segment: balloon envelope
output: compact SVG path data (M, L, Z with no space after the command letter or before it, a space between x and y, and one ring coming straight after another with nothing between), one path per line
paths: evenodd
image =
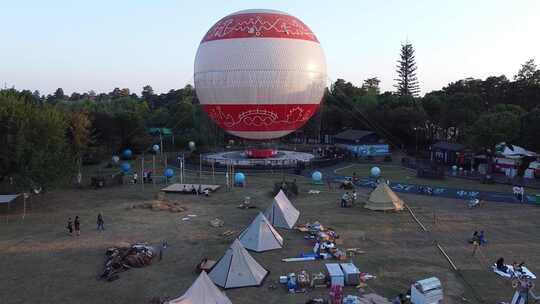
M320 182L322 179L322 173L318 171L316 171L312 173L312 180L316 182Z
M323 97L327 80L325 56L317 38L307 25L297 18L284 12L272 10L244 10L226 16L213 25L203 38L197 51L194 69L194 79L197 96L203 108L216 123L227 132L243 138L260 140L277 138L287 135L305 124L318 108Z
M169 168L165 170L164 175L167 177L172 177L174 175L174 171L171 169Z
M132 157L132 153L133 154L131 149L126 149L123 151L123 155L125 158L129 158Z
M155 152L158 152L160 149L159 145L156 144L152 146L152 150Z
M126 173L130 171L131 167L129 163L123 163L121 166L122 171Z
M245 181L245 175L243 173L239 172L235 174L234 178L235 184L243 184Z
M371 175L371 176L375 177L379 177L381 173L381 171L379 167L372 167L370 171Z

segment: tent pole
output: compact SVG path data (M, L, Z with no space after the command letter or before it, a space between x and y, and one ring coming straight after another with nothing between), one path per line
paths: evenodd
M157 176L156 172L155 159L155 155L154 153L152 158L153 160L152 164L153 162L153 168L152 173L154 176L152 180L154 189L155 187L155 181Z
M200 154L199 165L199 185L201 184L202 172L202 154Z
M141 159L141 178L142 184L141 182L142 188L143 193L144 191L144 182L145 184L144 175L144 152L143 155Z
M24 221L26 213L26 193L23 193L23 213L22 220Z

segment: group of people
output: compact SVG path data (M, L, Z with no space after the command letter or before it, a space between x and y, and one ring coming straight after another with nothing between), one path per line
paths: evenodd
M79 216L75 216L75 221L74 219L73 221L71 217L68 218L66 229L67 228L69 234L71 235L75 232L76 236L80 236L81 226L80 218ZM102 213L100 211L97 216L97 230L100 232L105 230L104 225L104 221Z
M152 171L144 171L143 174L143 183L151 183L152 181ZM138 176L137 172L134 172L133 175L132 182L133 184L137 184L138 182Z
M74 230L76 235L76 236L80 236L80 220L79 216L76 216L74 222L70 216L68 219L67 225L66 227L70 235L73 235Z
M192 184L190 189L185 185L183 185L182 193L187 194L200 195L204 195L208 197L210 193L210 191L208 188L202 189L202 187L200 184L198 188L197 188L193 185Z
M505 263L504 257L500 257L496 262L496 266L497 270L498 270L505 273L510 273L510 269ZM524 266L525 268L525 263L523 260L522 262L518 264L515 260L512 264L512 270L514 274L524 273L523 268Z
M344 208L349 207L349 202L352 208L356 202L358 196L356 191L354 189L350 195L349 192L345 192L342 196L341 198L341 202L340 207Z

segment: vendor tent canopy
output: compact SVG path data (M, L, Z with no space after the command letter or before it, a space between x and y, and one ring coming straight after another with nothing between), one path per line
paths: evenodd
M382 182L372 191L364 207L371 210L379 210L383 211L388 210L393 210L398 211L404 209L404 203L390 187L386 183Z
M496 145L496 152L500 154L505 157L510 158L532 157L537 157L538 155L537 153L530 151L527 150L521 147L503 142Z
M292 204L281 189L278 194L274 198L273 204L266 210L265 215L271 224L275 227L290 229L292 229L299 217L300 213Z
M255 286L261 285L268 272L254 259L242 245L237 238L231 246L209 274L210 279L217 285L226 288L233 288Z
M12 195L0 195L0 206L4 205L7 207L8 213L11 208L11 206L16 200L19 196L19 194L14 194Z
M167 302L169 304L232 304L232 302L227 298L225 294L220 291L218 287L212 282L204 270L199 276L185 294L180 297Z
M272 226L268 220L263 213L259 212L257 216L247 228L240 234L239 239L243 246L247 249L259 252L282 248L283 244L283 238L279 234Z
M15 194L13 195L0 195L0 204L9 204L13 202L19 195L20 194Z

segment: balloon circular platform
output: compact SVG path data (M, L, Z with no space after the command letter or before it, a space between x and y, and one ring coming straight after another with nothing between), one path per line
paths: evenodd
M264 167L294 167L299 163L307 163L313 160L315 157L312 153L284 150L278 150L272 149L272 152L268 151L265 152L273 154L267 157L257 157L249 156L248 153L253 153L253 149L249 149L244 151L232 151L209 153L203 154L202 159L207 165L215 164L224 166L229 165L233 165L239 167L249 168Z
M197 96L203 108L215 123L230 134L247 139L260 140L280 138L303 126L317 110L323 97L327 82L326 62L323 50L316 36L309 27L296 17L280 11L255 9L236 12L226 16L213 25L203 37L198 48L194 65L194 80Z

